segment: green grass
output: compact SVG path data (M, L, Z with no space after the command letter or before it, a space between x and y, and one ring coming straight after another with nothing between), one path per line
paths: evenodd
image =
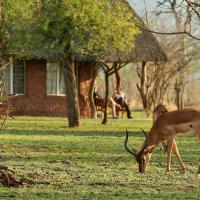
M57 200L64 199L89 199L106 199L110 200L139 199L200 199L200 177L196 174L199 158L199 146L196 138L191 136L183 137L177 137L178 146L183 159L185 162L187 170L185 174L181 174L178 170L178 164L173 156L172 169L170 173L165 174L165 155L157 148L154 150L152 159L146 173L142 174L138 173L137 165L130 155L125 152L123 145L125 128L130 131L129 145L139 148L145 139L140 130L141 127L148 131L151 126L151 120L144 120L140 113L134 113L135 118L131 120L124 119L118 120L109 120L107 125L101 125L101 120L95 120L81 119L81 128L66 128L66 118L30 117L16 117L16 120L8 119L5 124L6 130L0 131L0 165L4 165L15 171L18 176L31 180L35 183L23 188L6 188L0 184L0 199L28 199L32 200L39 199Z

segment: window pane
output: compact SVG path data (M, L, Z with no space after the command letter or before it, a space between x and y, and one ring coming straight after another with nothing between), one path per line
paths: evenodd
M3 80L6 87L6 91L8 95L9 94L11 93L11 87L10 82L11 82L10 78L11 68L11 64L7 66L3 72Z
M14 63L13 66L13 93L23 94L24 92L24 62L16 62L18 63Z
M60 73L59 78L59 94L65 94L65 89L64 76L63 72L60 66L60 71L59 75Z
M46 82L47 90L47 94L57 94L57 75L58 63L47 63L47 78Z
M47 94L65 94L65 88L64 77L63 73L61 69L61 67L58 62L50 62L48 63L47 64L47 78L46 82L47 90Z

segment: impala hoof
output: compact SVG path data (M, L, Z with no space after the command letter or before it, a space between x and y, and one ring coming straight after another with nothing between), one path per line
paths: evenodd
M186 171L184 166L183 166L178 169L180 169L180 173L184 174L185 172Z
M167 175L171 172L169 171L167 171L166 170L165 175Z
M180 170L181 175L182 174L185 174L185 168L184 170Z

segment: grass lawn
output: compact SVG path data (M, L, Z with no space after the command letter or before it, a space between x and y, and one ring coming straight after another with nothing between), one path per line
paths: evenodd
M66 128L66 118L30 117L16 117L16 119L8 119L5 125L7 129L0 132L0 165L4 165L15 171L16 175L32 181L27 187L17 188L10 188L0 185L0 199L30 199L28 200L43 199L53 200L67 199L76 200L85 199L113 199L117 200L136 199L200 199L200 177L196 172L198 167L199 153L200 152L196 137L189 136L185 137L177 137L177 143L181 154L186 166L186 174L181 174L178 170L178 165L174 156L172 162L172 169L170 173L165 174L165 156L157 147L154 151L150 165L144 174L138 173L137 164L124 149L123 145L125 129L127 128L130 132L129 144L139 148L144 140L144 137L140 131L140 126L148 131L151 126L151 120L144 120L137 112L134 119L109 120L108 125L101 125L100 120L95 120L81 119L81 128Z

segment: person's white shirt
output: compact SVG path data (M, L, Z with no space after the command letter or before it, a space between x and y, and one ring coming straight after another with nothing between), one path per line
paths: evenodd
M125 98L125 94L121 91L120 92L116 92L114 98L117 100L121 98L124 99Z

